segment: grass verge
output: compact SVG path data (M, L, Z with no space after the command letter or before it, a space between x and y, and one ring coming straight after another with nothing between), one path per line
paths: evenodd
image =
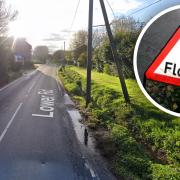
M66 89L74 100L77 102L86 119L85 123L94 131L97 142L97 146L108 160L114 173L119 177L122 177L126 179L179 179L179 165L180 155L179 151L180 141L180 132L179 119L171 116L160 111L147 100L141 92L135 80L131 79L127 79L126 82L130 96L131 101L131 105L127 105L124 100L118 78L105 74L92 71L92 101L86 109L85 106L85 91L86 85L85 78L86 72L84 69L76 67L67 67L65 68L60 68L59 75Z

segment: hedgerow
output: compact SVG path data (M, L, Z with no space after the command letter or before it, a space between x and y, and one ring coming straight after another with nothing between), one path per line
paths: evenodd
M180 154L179 150L180 142L180 132L179 119L163 113L152 106L143 96L138 89L136 82L134 80L130 79L126 81L130 93L131 103L129 106L124 101L122 93L119 87L116 87L113 81L116 81L115 77L104 75L107 81L112 82L104 84L103 73L92 72L92 101L87 108L89 116L89 124L97 126L102 126L109 131L106 142L104 142L104 146L107 147L107 152L113 152L113 154L109 154L114 172L118 175L122 176L126 179L179 179L178 173L180 172L179 166ZM67 91L79 102L81 106L85 106L85 90L86 86L85 75L85 71L79 68L71 67L67 67L63 70L59 71L62 80ZM98 79L96 75L100 76L100 80Z

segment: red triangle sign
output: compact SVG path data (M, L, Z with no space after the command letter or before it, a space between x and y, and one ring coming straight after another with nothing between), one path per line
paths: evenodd
M180 86L180 27L178 27L178 28L167 43L153 62L146 71L145 73L145 77L148 79L157 81L161 82L178 86Z

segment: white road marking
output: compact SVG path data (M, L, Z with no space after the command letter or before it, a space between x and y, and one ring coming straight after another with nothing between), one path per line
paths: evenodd
M90 170L91 175L94 179L95 176L96 178L96 176L93 170L91 168Z
M36 82L37 81L33 82L33 83L29 89L28 90L28 95L30 93Z
M53 112L49 112L49 114L48 115L40 114L32 114L32 116L41 117L53 118L54 113Z
M88 162L85 162L85 165L88 170L89 168L89 170L93 179L94 178L96 177L94 170L90 167Z
M6 133L13 121L15 117L19 111L21 107L23 104L24 103L20 103L18 107L13 115L11 119L8 123L4 130L3 131L0 137L0 143L2 141Z
M54 114L54 104L55 106L54 100L55 102L54 92L55 91L51 90L40 89L38 92L38 93L41 97L40 106L41 113L42 112L46 114L32 114L32 116L45 117L49 118L53 118Z

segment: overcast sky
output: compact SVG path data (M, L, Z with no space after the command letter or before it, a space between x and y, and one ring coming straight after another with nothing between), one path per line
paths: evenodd
M78 1L78 0L19 0L6 0L10 5L11 3L12 8L18 10L19 13L17 18L14 22L10 24L10 29L9 34L18 37L25 37L30 44L34 47L38 45L46 45L52 50L60 49L63 47L63 43L65 40L68 47L69 40L72 35L71 31L75 31L83 29L87 30L88 14L88 4L89 0L81 0L80 3L75 21L74 22L72 29L70 28ZM116 16L125 15L131 15L135 18L141 21L145 21L160 11L168 7L175 5L180 4L180 0L162 0L147 8L138 12L136 11L153 3L159 0L108 0L112 7L114 11ZM99 0L94 0L94 25L99 24L104 24L99 3ZM113 16L112 12L107 4L105 0L106 5L108 14L110 20L112 20ZM133 12L137 13L132 14Z

